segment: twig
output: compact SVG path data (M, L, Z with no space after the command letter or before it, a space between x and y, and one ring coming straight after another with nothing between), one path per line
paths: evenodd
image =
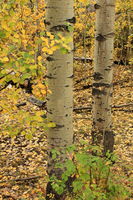
M29 97L28 101L32 103L37 106L42 107L47 104L45 103L47 102L44 102L33 97ZM120 108L124 107L133 106L133 103L131 102L127 104L116 105L112 105L112 108ZM74 110L75 112L79 110L86 110L91 111L92 109L92 107L88 106L86 107L79 107L73 108L73 112ZM26 102L23 102L19 104L16 104L17 107L24 106L26 105Z
M81 82L89 78L94 77L92 75L90 76L88 76L75 81L76 83L76 84Z
M133 106L133 102L130 102L132 103L118 105L113 105L112 108L120 108L124 107Z
M17 198L10 194L4 194L1 196L5 199L11 199L12 197L13 200L17 200Z
M75 108L74 107L73 111L83 110L87 110L91 111L92 109L92 107L80 107L78 108L79 107Z
M120 108L124 107L133 106L133 105L132 101L131 103L118 105L112 105L112 108ZM79 110L86 110L91 111L92 109L92 107L88 106L86 107L78 107L73 109L74 112L75 110L75 112Z
M13 73L15 72L13 70L9 72L1 77L0 76L0 80Z
M27 100L28 101L33 104L39 107L44 107L46 105L46 101L43 101L39 100L36 98L32 96L30 97L28 97Z
M32 180L40 178L43 178L43 176L33 176L33 177L19 178L15 179L7 180L0 181L0 183L13 182L18 182L25 181Z
M73 90L75 91L79 91L84 90L90 88L92 88L93 85L91 84L89 84L84 86L81 88Z
M86 63L91 62L94 60L92 58L88 57L89 58L83 57L74 57L74 60L82 61L83 62L88 62Z
M26 102L21 102L23 103L16 104L16 105L18 108L22 106L25 106L26 104Z
M74 60L77 60L83 62L87 62L88 63L93 61L94 59L89 57L85 58L87 57L74 57ZM124 62L123 60L118 61L116 60L115 59L114 64L119 65L125 65L123 66L127 65L130 65L128 61Z
M85 90L94 86L91 84L86 85L82 86L82 88L76 89L73 91L78 91ZM128 82L128 79L123 79L125 80L120 80L113 83L113 86L120 84L124 82ZM81 81L86 79L90 77L94 77L93 76L90 76L86 77L82 79L76 81L76 83L82 82ZM131 85L130 87L132 87Z
M125 109L116 109L113 111L121 111L131 113L133 113L133 110Z

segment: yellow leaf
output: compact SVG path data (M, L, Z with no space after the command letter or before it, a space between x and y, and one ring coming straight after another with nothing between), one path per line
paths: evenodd
M42 83L38 83L37 86L39 89L44 89L44 85Z
M38 61L41 61L42 59L42 57L40 56L38 56Z
M49 54L53 54L53 50L52 49L48 49L47 52Z
M50 45L53 46L54 46L55 42L56 41L52 40Z
M49 48L49 42L48 38L41 37L41 38L44 43L44 45L48 46Z
M51 49L53 52L58 49L59 49L59 46L55 45L57 46L53 46Z
M43 47L42 50L43 52L47 52L48 48L47 47Z
M9 61L8 57L5 57L1 59L3 62L8 62Z
M44 95L46 95L46 90L41 90L41 93Z
M44 114L44 111L37 111L36 114L36 116L40 116Z
M47 36L51 37L50 38L50 39L54 39L54 36L49 32L47 32Z
M14 36L15 38L19 38L20 37L19 34L15 33Z
M6 30L9 31L10 31L10 28L8 26L6 21L2 21L1 23L1 27Z

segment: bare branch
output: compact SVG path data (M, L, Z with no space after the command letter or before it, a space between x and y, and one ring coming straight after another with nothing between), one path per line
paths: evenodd
M26 105L26 102L22 102L15 105L18 107L18 108Z
M0 183L14 182L16 182L27 181L37 179L45 177L43 176L31 176L33 177L20 178L15 179L7 180L0 181Z
M46 103L46 101L43 101L39 100L36 98L32 96L30 97L28 97L27 100L28 101L33 104L39 107L45 107Z
M75 81L76 83L77 84L89 78L93 77L93 75L89 76L87 76L78 80Z
M88 106L84 107L77 107L72 110L76 112L82 110L86 110L91 111L92 109L92 107ZM124 107L133 106L133 105L132 101L131 103L118 105L112 105L112 108L120 108ZM120 110L123 111L125 110Z
M120 108L124 107L133 106L133 102L130 102L132 103L118 105L113 105L112 108Z

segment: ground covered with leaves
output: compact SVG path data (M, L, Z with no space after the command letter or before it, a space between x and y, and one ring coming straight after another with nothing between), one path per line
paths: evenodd
M45 192L45 188L47 181L46 165L47 157L47 149L46 145L47 141L47 132L38 127L32 136L28 135L25 139L25 135L19 134L11 137L7 134L3 132L0 136L0 200L35 200L44 199ZM125 185L133 191L132 179L133 181L133 147L132 140L133 126L132 121L133 115L133 103L132 80L131 76L132 70L131 66L115 65L114 68L114 85L113 108L113 126L115 137L115 153L117 154L118 158L114 165L113 170L121 179ZM87 63L82 63L75 61L74 80L74 139L76 143L82 138L91 143L91 136L92 120L91 111L92 97L91 93L92 85L92 73L93 73L91 64ZM37 112L46 108L40 108L27 101L25 106L20 107L15 109L25 110L31 113ZM8 113L3 113L1 110L0 123L0 127L3 131L3 125L7 126L7 123L13 124L15 119L9 119ZM8 87L1 91L0 96L1 100L7 98L7 94L11 92L12 88ZM20 102L26 101L21 90L20 92ZM13 105L7 99L7 103L11 108ZM27 129L29 128L30 124L27 124ZM133 200L133 196L129 198Z

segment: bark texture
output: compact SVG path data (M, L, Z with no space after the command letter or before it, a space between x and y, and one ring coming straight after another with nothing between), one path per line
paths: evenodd
M97 0L95 5L96 11L96 30L95 41L94 64L94 80L92 92L93 96L93 129L92 133L93 143L96 144L100 145L99 144L104 146L104 155L108 150L112 152L114 143L114 138L112 130L111 103L112 105L112 89L113 83L112 85L113 71L113 52L114 32L115 10L115 0Z
M69 44L71 49L68 53L64 54L59 50L57 50L51 55L47 58L48 62L47 71L47 79L48 87L51 92L47 96L47 116L50 121L55 122L56 127L52 128L49 128L48 133L48 150L49 154L48 167L48 172L49 176L55 175L59 179L61 178L62 170L55 167L55 163L59 162L63 163L67 158L65 151L66 147L67 147L73 143L73 122L72 118L73 108L73 94L72 90L73 84L73 41ZM66 1L62 0L46 0L46 18L45 22L47 30L55 35L59 32L64 36L69 36L73 37L73 33L69 30L68 26L73 26L74 21L73 4L73 0ZM63 195L58 195L52 188L50 183L48 183L47 188L47 194L51 193L55 195L53 198L47 195L46 199L64 199ZM53 160L51 150L55 149L61 153Z

